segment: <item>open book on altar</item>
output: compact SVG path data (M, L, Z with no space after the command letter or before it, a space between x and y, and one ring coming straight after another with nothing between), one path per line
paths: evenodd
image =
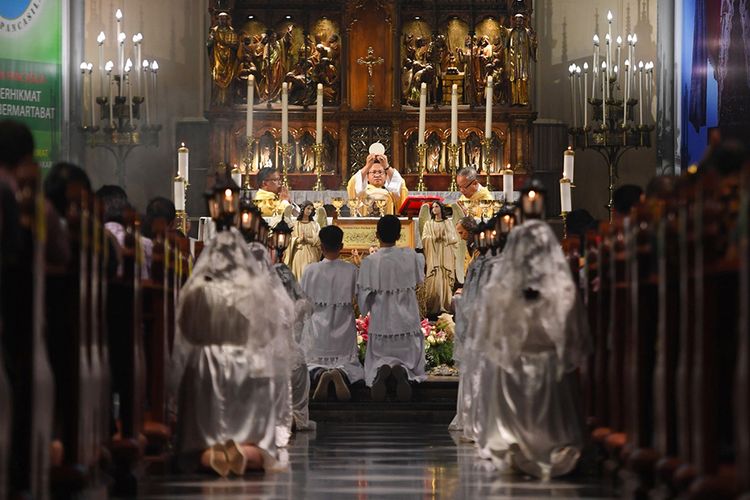
M405 217L418 217L422 205L431 203L436 201L443 202L444 198L440 196L432 195L412 195L405 198L398 210L398 214Z

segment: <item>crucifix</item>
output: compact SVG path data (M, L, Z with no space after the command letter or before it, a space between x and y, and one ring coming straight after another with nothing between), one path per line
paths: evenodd
M373 72L373 66L384 63L384 60L380 57L375 58L374 49L370 46L368 49L366 58L359 57L356 63L367 66L368 76L368 89L367 100L368 98L367 110L371 109L374 101L375 93L374 95Z

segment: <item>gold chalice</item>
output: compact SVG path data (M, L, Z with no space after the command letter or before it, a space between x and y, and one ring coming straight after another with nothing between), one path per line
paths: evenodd
M376 199L375 202L378 209L380 213L381 218L385 215L385 211L387 204L387 200L385 199Z
M337 218L340 217L340 211L344 204L344 199L341 197L336 197L332 198L331 202L335 209Z
M359 201L354 199L350 199L347 203L347 205L350 211L350 217L357 217L358 213Z

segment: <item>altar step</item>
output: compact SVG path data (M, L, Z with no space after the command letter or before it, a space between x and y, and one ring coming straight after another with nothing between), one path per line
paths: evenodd
M430 376L427 381L413 386L413 400L407 403L399 402L390 394L386 402L377 402L370 400L370 390L362 384L356 384L352 391L352 400L348 402L339 402L332 398L325 402L310 401L310 419L321 422L370 423L375 422L402 422L448 424L455 415L458 381L457 377Z

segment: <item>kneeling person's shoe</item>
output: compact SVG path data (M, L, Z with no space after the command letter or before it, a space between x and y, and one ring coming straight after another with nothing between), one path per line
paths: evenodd
M392 368L392 374L396 381L396 394L398 401L407 402L411 400L412 396L412 389L408 378L408 374L405 368L400 365L398 365Z
M386 381L391 376L391 369L389 365L383 365L379 367L371 389L371 399L374 401L384 401L387 393Z
M351 394L343 375L341 371L337 369L333 369L335 370L331 370L331 378L333 382L335 388L335 392L336 396L339 401L349 401L351 398Z
M330 371L326 371L320 375L316 388L313 394L313 400L318 402L327 400L328 394L328 387L332 380L331 373Z

